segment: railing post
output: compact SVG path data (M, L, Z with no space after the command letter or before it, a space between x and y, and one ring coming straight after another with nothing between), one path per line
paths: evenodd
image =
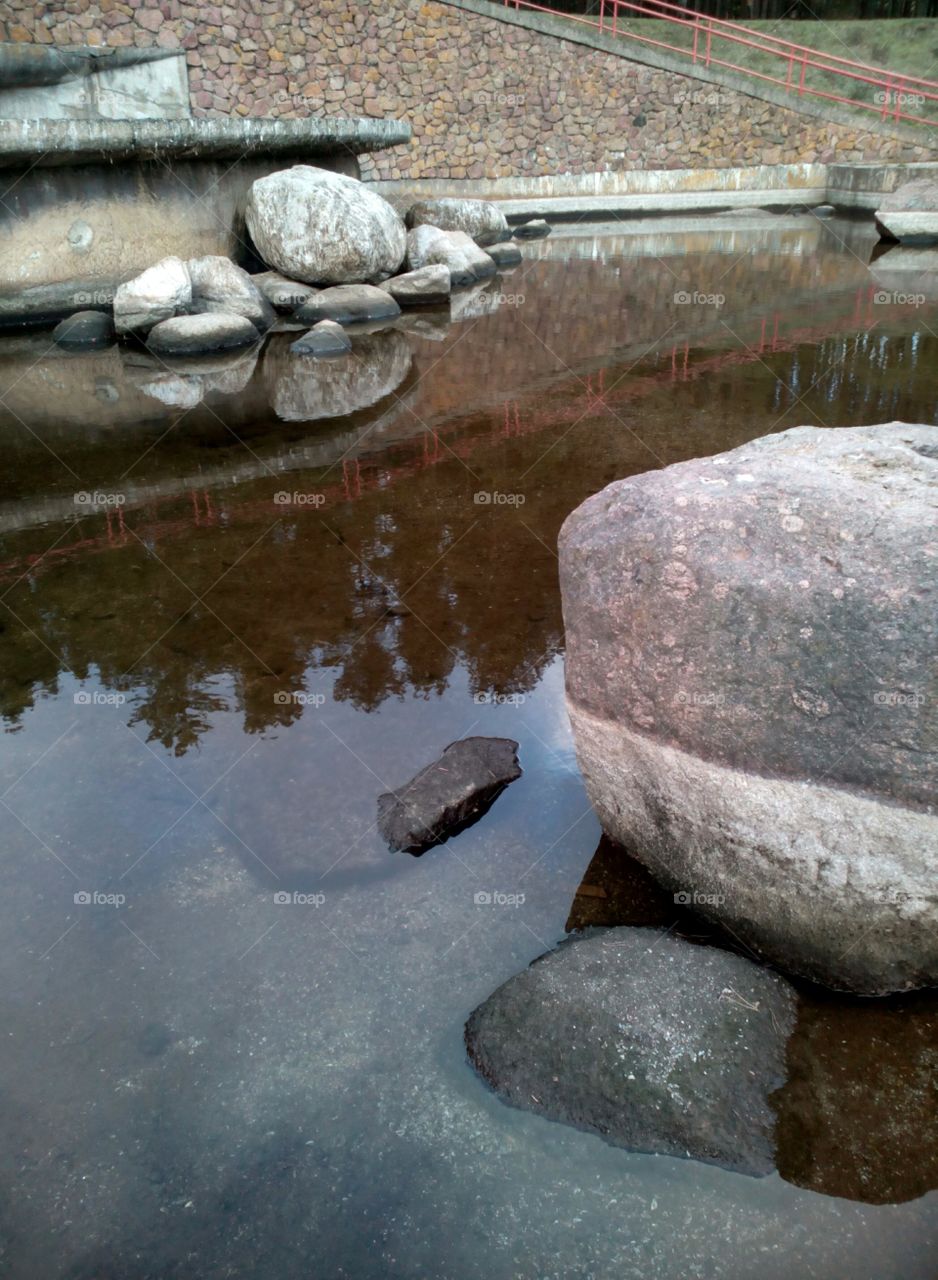
M601 0L600 4L599 23L599 30L601 34L603 32L604 20L605 0Z
M881 115L881 119L885 119L888 113L891 95L892 77L888 76L886 83L886 88L884 92Z
M790 91L792 82L794 55L792 51L789 55L789 60L787 77L786 82L786 90Z
M699 19L695 18L693 40L692 60L696 65L697 59L698 42L699 32Z
M706 29L707 33L706 44L706 54L705 63L709 68L711 57L712 25L712 20L708 15Z
M618 0L611 0L612 8L612 33L614 37L617 33L617 22Z
M802 54L802 64L798 90L799 96L803 95L805 83L807 60L807 53Z

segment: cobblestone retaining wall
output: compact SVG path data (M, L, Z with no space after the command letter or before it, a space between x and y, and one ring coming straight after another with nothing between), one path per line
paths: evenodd
M413 144L363 158L363 177L468 179L632 169L710 168L808 161L908 161L934 158L926 147L793 112L733 90L629 62L616 56L429 0L385 0L378 6L355 0L246 0L231 4L206 4L175 0L67 0L57 5L7 0L0 23L0 39L61 46L88 45L182 48L187 53L193 114L206 116L251 115L291 118L310 114L404 118L413 125Z

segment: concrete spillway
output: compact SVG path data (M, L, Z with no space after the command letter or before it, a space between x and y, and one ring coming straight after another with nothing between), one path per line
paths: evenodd
M251 253L243 222L244 199L253 180L292 163L306 163L359 177L359 154L409 142L410 125L392 120L314 118L288 121L261 119L184 119L148 120L3 120L0 128L0 325L43 322L82 308L108 306L116 286L171 253L184 258L219 253L244 263Z

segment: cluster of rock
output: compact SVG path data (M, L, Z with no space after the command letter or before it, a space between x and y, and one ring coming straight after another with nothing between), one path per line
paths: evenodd
M673 896L675 915L687 903L756 954L816 982L870 996L938 983L938 908L934 880L938 839L938 702L935 691L938 441L934 427L895 423L847 430L796 428L717 455L618 481L576 508L560 532L560 574L566 629L566 691L581 772L605 832L635 855ZM628 927L593 930L547 954L496 991L467 1021L465 1042L475 1067L509 1104L594 1132L632 1150L689 1156L755 1175L785 1165L794 1181L814 1185L804 1160L803 1085L788 1090L778 1135L775 1116L797 1010L796 992L783 977L735 953L670 937L669 930ZM833 1162L824 1189L858 1181ZM850 1194L877 1198L866 1173Z
M483 200L443 199L416 203L403 219L390 203L353 178L307 165L298 165L255 180L246 199L245 222L258 254L269 270L252 276L225 257L166 258L118 288L113 303L113 330L118 338L142 340L158 356L189 356L251 345L281 320L311 328L292 348L298 355L331 356L347 353L352 346L342 327L391 321L401 314L401 307L445 305L453 289L470 287L522 261L506 219L495 204ZM113 337L108 322L89 318L91 314L65 321L55 336L67 346L94 345ZM549 234L549 225L537 220L519 226L513 234L525 239Z

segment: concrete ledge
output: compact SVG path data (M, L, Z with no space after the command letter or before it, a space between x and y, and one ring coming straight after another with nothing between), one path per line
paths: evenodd
M538 200L504 200L499 204L509 222L514 223L537 217L560 220L583 217L596 218L607 216L641 217L645 214L718 211L751 208L782 208L794 205L818 205L826 202L824 188L768 188L763 190L672 192L626 196L587 197L579 199L565 198L542 198Z
M136 66L179 56L179 50L157 48L116 48L96 46L74 46L64 47L11 42L0 44L0 83L5 91L26 87L50 86L72 78L91 76L105 71Z
M625 172L465 181L439 179L380 181L367 184L402 211L418 200L460 195L497 201L510 222L537 216L555 218L636 216L678 212L820 204L827 202L827 167L822 163L721 169L637 170Z
M900 164L868 164L844 165L832 164L828 166L828 195L830 202L840 207L875 211L879 206L881 197L894 191L903 184L916 178L933 177L938 173L938 161Z
M313 156L356 155L410 142L411 126L397 120L309 118L304 120L242 119L199 119L146 121L0 120L0 168L81 165L93 162L192 160L237 160L260 155L271 156L286 154Z
M367 184L401 210L420 200L453 196L497 201L511 222L537 216L561 220L586 216L595 218L769 207L808 206L829 203L843 209L874 213L884 196L911 179L938 174L938 162L913 162L890 164L798 164L717 169L641 170L584 174L471 180L438 179L378 181Z
M507 5L492 3L487 0L439 0L439 2L498 21L524 27L542 34L603 51L629 61L671 72L698 81L722 86L792 111L881 136L887 136L938 151L938 129L902 124L881 119L875 112L855 109L821 99L795 96L778 87L742 73L693 63L689 58L658 49L638 41L607 35L588 23L576 21L575 16L549 14L514 9Z

